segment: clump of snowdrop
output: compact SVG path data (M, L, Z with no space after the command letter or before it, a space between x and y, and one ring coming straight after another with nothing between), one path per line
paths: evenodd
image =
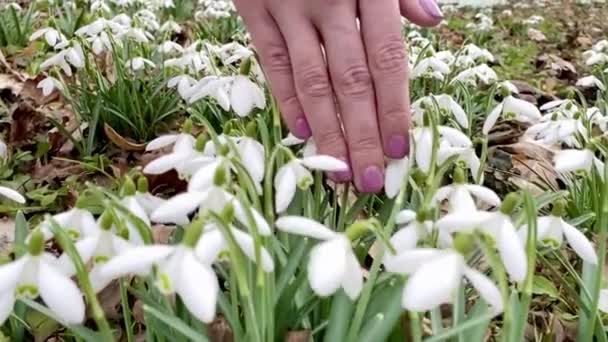
M579 79L576 83L576 86L584 88L596 88L602 91L606 90L604 83L595 76L594 75L590 75Z
M511 96L507 96L498 106L497 105L487 117L482 130L483 134L488 135L500 117L507 120L513 120L525 123L534 123L541 119L541 114L538 108L534 105L526 101Z

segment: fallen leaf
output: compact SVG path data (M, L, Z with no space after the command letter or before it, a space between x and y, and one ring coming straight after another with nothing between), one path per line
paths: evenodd
M226 319L222 316L218 315L213 322L209 325L209 335L210 341L215 342L234 342L234 337L232 329Z
M285 337L285 342L308 342L310 339L311 335L311 331L309 330L302 330L300 331L292 331L288 332L286 338Z
M547 40L547 39L543 32L537 29L531 28L527 31L527 36L532 40L538 42L543 42Z
M140 144L130 141L126 138L123 137L119 134L109 125L106 122L104 125L104 131L108 139L117 146L123 150L128 151L144 151L146 146L145 142Z

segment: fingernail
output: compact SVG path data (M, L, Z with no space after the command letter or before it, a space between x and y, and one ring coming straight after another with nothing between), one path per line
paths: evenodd
M440 8L435 0L419 0L419 2L424 11L429 15L435 18L440 19L444 17L444 16Z
M295 136L301 139L307 139L311 137L312 136L312 132L310 127L306 119L306 118L303 117L296 119L295 130L293 133Z
M405 136L401 135L392 135L389 140L386 153L389 158L396 159L400 159L406 156L408 152L408 142Z
M336 182L339 183L346 183L351 181L353 176L349 165L349 169L345 171L335 172L331 173L330 178ZM344 158L338 158L341 160L348 164L349 164L347 160Z
M374 165L367 167L364 171L362 179L362 187L361 191L367 193L376 193L382 190L384 183L384 178L382 170L378 167Z

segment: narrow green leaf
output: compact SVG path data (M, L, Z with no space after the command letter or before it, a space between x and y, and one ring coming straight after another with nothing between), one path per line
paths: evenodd
M328 327L324 339L325 342L345 341L345 340L349 324L352 318L352 313L354 308L354 304L342 290L341 290L333 296L331 303L331 310Z
M204 342L209 342L208 338L193 329L185 323L174 316L170 316L148 305L144 305L144 312L149 314L153 317L157 319L165 324L169 327L173 328L185 337L189 338L191 341Z

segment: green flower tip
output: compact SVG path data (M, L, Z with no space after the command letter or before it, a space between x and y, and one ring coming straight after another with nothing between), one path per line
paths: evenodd
M508 215L512 214L515 208L519 201L519 194L515 192L512 192L507 195L503 201L500 210L503 214Z
M227 183L227 179L226 168L225 168L222 163L216 170L214 174L213 180L213 184L219 187L223 186Z
M204 224L203 220L198 219L192 222L185 231L185 233L182 241L184 245L190 248L194 248L198 242L200 238L203 233Z
M76 199L75 207L79 209L86 209L86 200L84 196L79 196L77 200Z
M230 148L227 143L225 144L219 144L219 146L218 151L219 155L223 156L227 156L230 151Z
M246 58L248 59L243 60L240 66L240 68L239 73L242 75L247 76L249 75L251 70L252 62L251 58Z
M28 245L28 253L33 256L37 256L41 254L44 250L44 236L40 230L36 229L31 233Z
M253 138L256 138L257 136L257 122L255 121L251 121L247 124L246 129L246 136Z
M228 203L223 209L220 214L225 223L231 224L234 220L235 216L235 211L234 207L232 203Z
M557 201L553 203L552 212L551 210L552 215L558 217L562 217L565 215L566 209L566 202L563 200L557 200Z
M346 229L345 233L349 240L355 241L364 236L368 231L372 230L374 226L379 224L375 220L371 219L369 220L357 221L352 224Z
M459 184L464 184L466 181L466 177L465 172L462 167L457 167L454 169L453 176L453 182Z
M205 133L201 133L197 138L195 146L195 149L200 152L204 151L206 145L209 140L209 138L207 134Z
M182 132L186 134L190 134L193 128L193 121L189 118L185 120L182 127Z
M416 168L412 171L411 175L414 181L418 184L422 184L426 181L427 175L421 169L417 168Z
M131 196L135 194L137 189L137 188L133 180L130 176L126 176L123 184L121 194L122 192L122 196Z
M149 184L148 179L144 176L142 176L138 178L137 185L137 191L140 193L148 193L149 191Z
M432 218L431 212L429 209L421 208L423 209L419 209L416 214L416 221L420 223L422 223Z
M103 230L110 230L113 225L113 218L109 211L104 211L100 217L99 221L100 223L100 228Z
M471 234L463 233L456 233L453 240L453 248L459 253L464 256L468 255L474 250L475 244L473 236Z

